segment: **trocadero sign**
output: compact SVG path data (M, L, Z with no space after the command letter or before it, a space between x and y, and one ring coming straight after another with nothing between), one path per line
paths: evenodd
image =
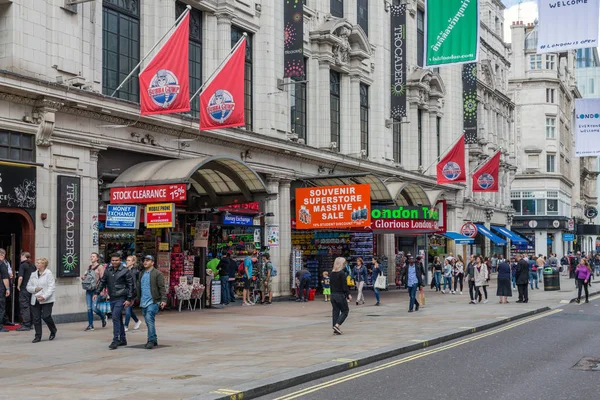
M67 176L58 176L58 183L57 188L58 192L57 217L57 275L60 277L79 277L81 256L80 252L81 206L81 182L79 177Z

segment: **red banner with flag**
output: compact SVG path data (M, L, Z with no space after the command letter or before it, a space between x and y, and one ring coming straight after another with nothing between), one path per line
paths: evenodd
M473 173L472 182L472 192L498 192L499 188L499 177L500 159L501 153L498 151L483 165Z
M189 76L189 11L176 28L172 35L139 75L139 80L141 111L141 115L164 114L185 112L190 110Z
M213 79L203 90L200 96L200 130L208 130L243 126L245 125L244 106L244 81L246 46L246 39L244 36L233 53Z
M465 151L465 145L464 134L448 153L437 164L437 184L466 183Z

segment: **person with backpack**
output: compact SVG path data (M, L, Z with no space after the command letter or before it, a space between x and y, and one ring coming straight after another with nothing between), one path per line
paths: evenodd
M270 256L267 252L262 255L261 280L260 284L261 289L262 299L261 304L265 304L270 305L272 302L273 293L272 291L273 277L277 274L273 275L274 269L274 265L270 260ZM266 303L265 300L268 293L268 300Z
M253 305L249 300L250 290L253 274L253 260L252 258L256 256L257 252L255 249L252 254L252 256L248 255L244 258L243 262L240 266L241 271L237 271L242 275L244 284L242 306L249 306Z
M97 299L94 301L94 293L99 281L103 276L105 269L103 265L99 263L99 254L94 252L90 257L91 264L89 266L85 274L81 277L82 283L82 287L86 292L86 300L88 319L88 325L85 330L86 332L90 331L94 331L94 313L96 313L100 318L102 322L102 328L106 327L107 321L106 315L97 308Z

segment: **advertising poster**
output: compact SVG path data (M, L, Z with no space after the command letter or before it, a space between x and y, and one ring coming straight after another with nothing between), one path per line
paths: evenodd
M340 229L369 227L371 223L371 215L370 184L358 184L357 185L313 187L296 189L296 229Z
M478 100L477 93L477 62L463 64L462 73L463 95L463 122L464 140L465 144L477 144L478 140L477 123Z
M305 67L303 51L304 26L303 13L303 1L297 0L284 0L284 77L289 78L293 77L300 78L304 78L305 74Z
M158 204L150 204L146 206L145 213L145 220L146 228L152 229L159 228L171 228L175 226L175 204L171 203L162 203Z
M196 231L194 237L194 247L200 248L204 248L208 247L208 240L210 228L210 222L204 221L197 221L196 224Z
M57 189L58 193L57 214L57 273L58 277L79 277L81 256L80 252L81 220L80 211L81 213L81 183L79 177L67 176L58 176L58 182Z
M595 156L600 155L600 99L586 98L588 99L575 99L575 122L576 126L575 135L575 155L578 157Z
M269 247L278 247L279 245L279 226L277 225L267 225L266 244Z

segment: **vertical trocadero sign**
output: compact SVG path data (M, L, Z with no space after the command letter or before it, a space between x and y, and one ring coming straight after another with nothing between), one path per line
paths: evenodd
M57 275L60 277L78 277L80 270L80 227L81 223L80 216L81 206L80 202L81 194L81 185L79 177L65 176L58 176L58 196L57 213L58 217L57 232Z
M477 61L479 44L479 11L478 0L425 0L426 7L424 63L425 67L436 67L442 65Z
M406 60L406 4L396 5L391 6L391 41L392 45L391 68L391 78L392 82L391 93L391 118L398 120L406 116L406 75L407 71Z
M538 30L537 53L558 52L575 49L598 47L599 16L600 0L538 0L539 24Z
M600 155L600 99L575 99L575 110L576 123L575 142L575 155L578 157L595 156Z
M299 0L282 0L284 3L284 77L293 77L304 78L305 74L305 67L303 51L303 1Z

